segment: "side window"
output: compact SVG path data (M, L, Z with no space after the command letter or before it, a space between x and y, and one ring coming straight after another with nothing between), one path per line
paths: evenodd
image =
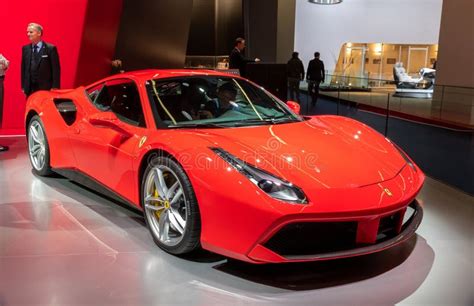
M101 88L102 88L104 84L101 84L86 90L88 96L91 101L94 102L97 97L99 93Z
M102 83L86 90L86 92L91 102L98 108L103 111L109 110L106 108L108 107L100 106L98 104L99 100L100 100L103 99L103 94L101 95L102 91L104 87L104 83ZM99 96L101 96L101 98L99 99Z
M121 82L107 83L105 87L110 104L110 110L115 113L120 120L132 125L142 127L146 127L145 121L138 89L134 81L128 80L121 80ZM102 93L101 91L98 98L100 98Z
M141 127L146 127L143 111L138 90L134 81L125 79L120 79L101 84L91 88L86 91L91 101L95 107L102 111L111 111L115 113L120 120L128 124Z
M108 91L106 85L105 87L105 83L101 83L101 84L95 86L91 88L86 90L86 92L90 100L95 107L102 111L108 111L110 110L110 106L111 100L108 94Z

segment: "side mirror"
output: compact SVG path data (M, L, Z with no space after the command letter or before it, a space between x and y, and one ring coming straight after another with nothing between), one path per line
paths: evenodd
M119 133L125 137L129 138L134 136L124 128L123 124L113 112L108 111L106 112L98 113L91 115L88 119L90 124L96 127L109 128Z
M301 108L299 104L299 103L292 101L287 101L286 103L289 108L295 113L299 115L300 113L300 108Z

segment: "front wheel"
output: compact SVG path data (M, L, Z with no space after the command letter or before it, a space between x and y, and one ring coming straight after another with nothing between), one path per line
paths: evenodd
M157 157L152 159L145 171L142 181L142 203L147 224L151 234L155 242L159 247L168 252L174 254L185 254L197 249L200 245L200 215L196 197L189 179L181 167L174 161L167 157Z
M35 173L41 176L47 176L52 174L50 163L50 155L49 146L47 138L44 127L40 118L37 114L30 121L28 125L27 135L28 143L28 147L29 157Z

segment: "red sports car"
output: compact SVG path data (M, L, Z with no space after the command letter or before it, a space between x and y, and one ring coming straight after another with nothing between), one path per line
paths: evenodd
M88 86L75 89L37 92L28 99L25 120L30 158L34 173L47 176L53 171L142 210L153 239L159 247L172 254L188 253L200 247L232 258L254 263L275 263L322 260L367 254L388 248L404 241L413 235L422 219L422 209L415 198L424 181L424 175L409 157L391 141L362 123L345 117L331 116L299 116L299 105L294 102L283 103L264 89L243 78L210 71L173 70L146 70L111 76Z

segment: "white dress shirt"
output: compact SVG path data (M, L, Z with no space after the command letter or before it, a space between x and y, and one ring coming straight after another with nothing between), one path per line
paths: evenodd
M38 47L36 51L39 52L40 52L40 49L41 51L43 45L43 41L39 41L36 45ZM31 47L33 52L35 51L34 49L35 45L36 44L32 44Z

